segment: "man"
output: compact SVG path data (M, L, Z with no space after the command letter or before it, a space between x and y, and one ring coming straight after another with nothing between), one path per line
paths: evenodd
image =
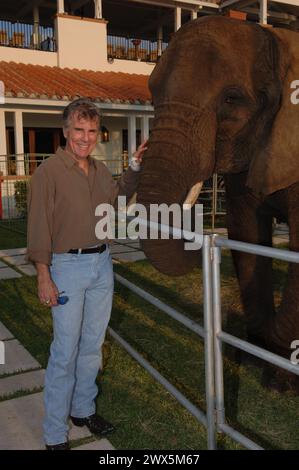
M66 141L66 149L59 148L55 156L48 159L38 167L31 179L28 201L28 246L27 257L37 266L38 294L41 303L52 308L54 338L46 371L44 396L45 408L44 433L47 450L68 450L68 421L69 415L74 425L81 426L86 425L93 434L106 435L114 430L114 426L95 413L95 398L97 394L96 377L101 364L101 349L110 317L113 292L113 270L107 240L97 240L95 233L96 222L95 209L101 203L114 203L118 195L126 195L129 199L136 190L142 156L146 148L146 142L138 148L126 173L116 182L104 164L89 156L95 147L99 133L100 119L98 109L90 100L82 98L74 101L65 108L63 115L63 130ZM69 300L62 306L60 296L63 291Z

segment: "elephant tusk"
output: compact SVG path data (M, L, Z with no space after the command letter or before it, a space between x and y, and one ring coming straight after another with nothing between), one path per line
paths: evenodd
M183 210L189 210L192 208L196 201L199 195L203 185L203 181L201 181L192 186L192 187L189 191L187 196L183 204Z

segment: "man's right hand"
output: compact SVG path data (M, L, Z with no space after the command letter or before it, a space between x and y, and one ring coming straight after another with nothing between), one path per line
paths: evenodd
M37 274L38 282L38 296L41 303L46 306L50 307L58 305L57 299L59 295L59 292L54 282L52 281L48 265L40 263L36 263Z

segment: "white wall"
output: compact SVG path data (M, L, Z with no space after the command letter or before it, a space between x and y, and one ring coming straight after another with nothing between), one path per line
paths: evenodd
M134 74L147 75L151 74L156 64L153 63L141 62L130 60L124 60L114 59L113 63L108 63L107 56L105 60L101 66L100 71L119 72Z
M58 67L64 67L93 70L99 70L101 65L107 59L107 51L106 47L107 41L107 30L106 26L107 22L105 20L91 19L82 19L78 17L66 15L58 15L55 21L58 46Z
M13 61L12 62L28 64L46 66L57 66L58 62L58 55L54 52L50 52L34 50L18 48L10 47L0 46L0 60L7 62Z

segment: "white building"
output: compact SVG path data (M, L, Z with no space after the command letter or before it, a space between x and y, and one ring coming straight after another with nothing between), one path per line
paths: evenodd
M32 173L41 156L54 153L58 145L63 144L61 129L61 110L76 96L88 96L98 103L103 115L102 124L109 135L108 142L99 142L96 151L98 157L109 161L112 170L118 174L126 163L122 161L122 155L131 155L139 141L148 138L153 112L147 81L156 61L166 47L173 33L184 23L201 15L216 14L238 14L249 20L298 29L299 0L226 0L221 2L214 0L1 0L0 5L0 170L6 180L14 177L19 179Z

